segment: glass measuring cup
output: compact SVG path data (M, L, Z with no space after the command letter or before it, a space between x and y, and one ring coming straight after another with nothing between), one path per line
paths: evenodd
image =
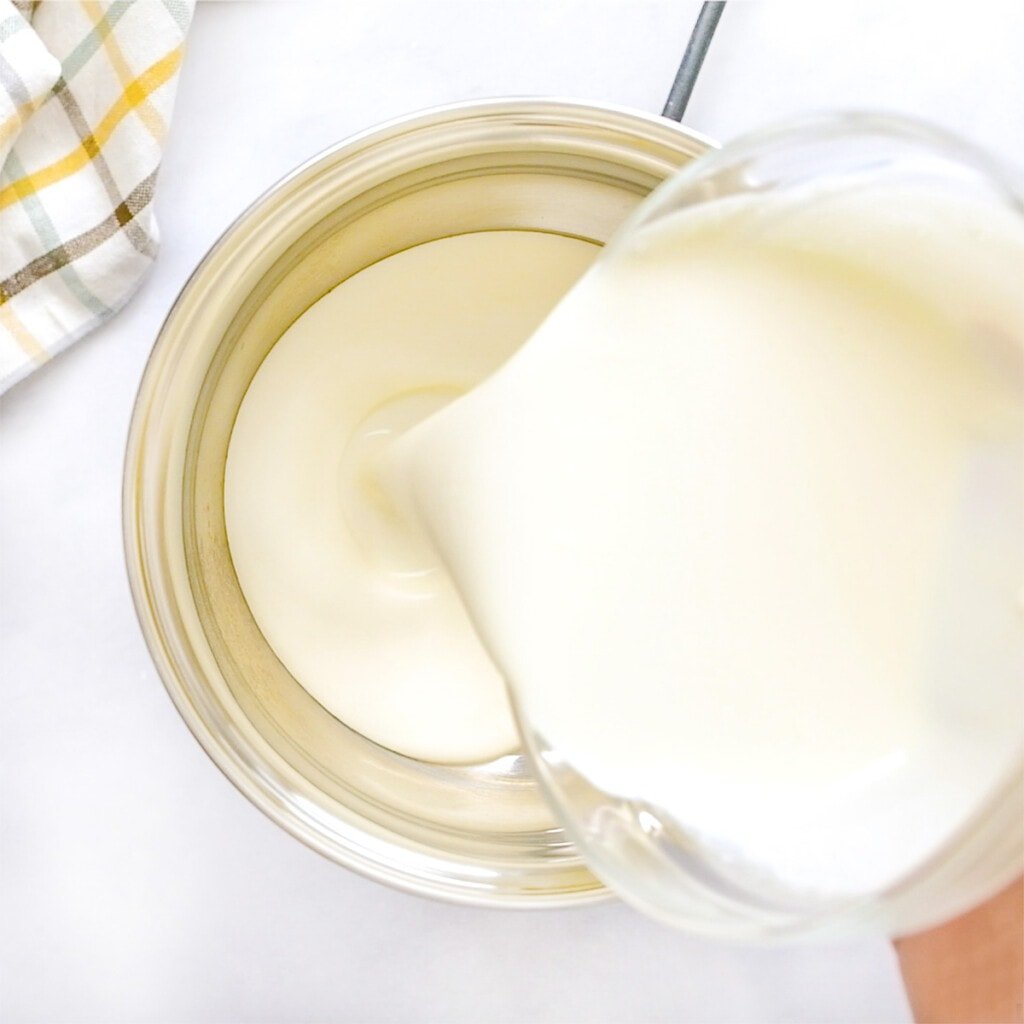
M684 822L647 793L598 784L537 722L530 690L510 676L524 739L543 789L595 873L634 906L665 922L704 934L747 939L773 939L873 931L900 935L958 913L1001 887L1020 871L1022 854L1022 750L1024 735L1019 714L1002 739L1011 752L1005 769L942 844L886 885L855 892L834 892L787 882L702 833L700 819ZM924 191L999 207L1024 224L1022 190L1011 174L967 143L904 119L847 115L813 118L743 140L701 159L662 187L633 215L600 258L606 266L626 257L643 233L682 211L751 195L772 196L777 208L828 213L822 197L836 199L864 189ZM1020 618L996 639L965 626L970 609L959 606L945 617L954 627L942 640L943 682L925 684L926 701L960 707L968 719L972 702L988 701L994 681L1008 707L1020 709L1009 690L1019 693L1022 661ZM969 483L960 500L968 511L1007 499L1011 513L995 518L995 532L970 536L970 545L989 544L1022 581L1020 519L1011 515L1020 502L1020 463L1004 457L977 486ZM1004 373L1019 382L1024 336L979 343L979 359L1010 357ZM993 326L979 323L951 326L983 335ZM1005 266L1005 274L1024 282L1024 267ZM784 222L761 224L763 232L785 231ZM879 252L880 274L894 271ZM642 731L646 723L634 718L628 726ZM956 230L942 244L958 246ZM815 840L827 856L827 836ZM699 344L701 339L679 339L679 344ZM904 750L893 750L894 757L913 756Z

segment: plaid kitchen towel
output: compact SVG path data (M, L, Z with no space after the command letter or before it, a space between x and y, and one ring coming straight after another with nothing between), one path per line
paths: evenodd
M152 199L173 102L183 43L193 10L192 0L44 0L28 3L0 0L0 373L0 393L116 312L131 296L154 257L158 239Z

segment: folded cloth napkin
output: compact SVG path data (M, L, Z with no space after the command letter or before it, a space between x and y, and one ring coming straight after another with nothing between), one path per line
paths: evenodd
M193 13L193 0L117 0L109 2L58 0L22 3L0 0L0 371L0 393L112 315L130 298L155 256L158 237L152 202L188 26Z

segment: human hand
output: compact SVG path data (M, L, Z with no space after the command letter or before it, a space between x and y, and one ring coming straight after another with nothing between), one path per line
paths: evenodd
M915 1019L920 1024L1019 1024L1024 1020L1024 879L1020 879L987 902L959 918L926 932L898 940L895 944Z

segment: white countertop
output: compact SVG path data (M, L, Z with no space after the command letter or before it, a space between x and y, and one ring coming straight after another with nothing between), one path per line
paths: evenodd
M197 14L158 196L164 250L142 291L119 317L16 388L4 399L0 432L0 549L2 560L0 851L0 1020L14 1022L464 1022L907 1021L909 1013L889 944L874 940L827 948L737 949L677 935L616 904L559 912L497 912L447 906L388 890L325 861L279 830L241 797L202 754L162 690L135 623L122 564L119 498L122 451L135 388L162 318L190 270L217 235L254 196L298 162L354 130L412 109L470 97L529 93L584 97L659 110L699 4L677 0L351 2L203 4ZM917 112L968 134L1024 164L1024 5L734 3L726 10L686 121L720 140L773 117L813 107L881 107Z

